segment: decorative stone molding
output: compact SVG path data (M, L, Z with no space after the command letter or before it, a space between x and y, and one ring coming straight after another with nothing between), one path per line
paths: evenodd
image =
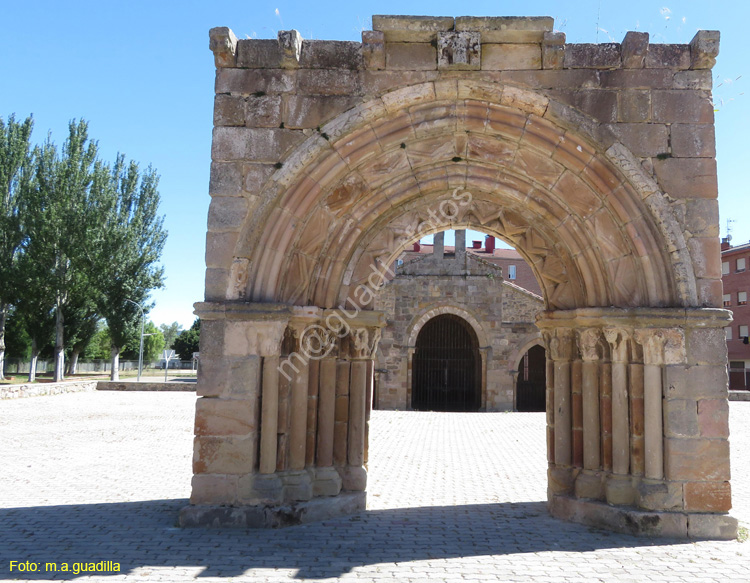
M588 362L593 362L599 360L601 357L600 351L601 331L596 328L587 328L578 332L578 344L582 359Z
M603 331L605 337L611 348L611 358L613 362L622 363L628 362L628 343L633 333L623 328L605 328Z
M437 39L438 47L438 69L477 70L481 68L481 45L479 32L438 32Z

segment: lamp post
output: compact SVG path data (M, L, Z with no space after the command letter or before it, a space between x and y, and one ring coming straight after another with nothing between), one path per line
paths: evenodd
M142 307L137 303L129 299L125 299L125 301L133 304L139 309L141 316L141 332L140 337L139 360L137 381L140 382L141 378L142 371L143 353L144 331L144 313Z

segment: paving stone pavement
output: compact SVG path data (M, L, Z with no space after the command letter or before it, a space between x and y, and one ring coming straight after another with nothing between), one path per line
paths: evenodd
M94 392L4 401L0 406L0 579L107 581L280 581L393 580L400 581L669 582L750 582L750 542L684 542L614 534L554 520L545 511L544 414L495 413L481 414L373 412L371 427L369 510L361 515L275 531L178 529L176 515L189 496L192 426L195 397L188 393L132 393ZM750 403L732 402L731 416L735 514L747 528L750 520ZM72 563L106 560L120 562L120 573L44 573L45 562ZM9 571L10 560L42 563L37 573Z

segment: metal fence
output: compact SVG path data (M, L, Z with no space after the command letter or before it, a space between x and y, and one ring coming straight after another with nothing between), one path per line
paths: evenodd
M94 373L107 373L111 371L111 362L107 360L79 360L77 364L77 374ZM4 376L19 375L28 375L30 367L30 361L16 358L5 358ZM169 361L169 370L193 370L196 362L191 360L183 361L174 359ZM54 372L54 361L38 359L36 366L36 375ZM120 371L138 371L138 360L121 360L118 367ZM144 370L164 370L164 360L144 364Z

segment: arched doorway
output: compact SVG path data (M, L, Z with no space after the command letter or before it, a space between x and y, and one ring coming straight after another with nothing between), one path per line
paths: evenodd
M211 42L217 66L205 300L195 307L202 321L192 505L183 510L182 524L276 525L288 519L289 504L300 517L365 508L368 420L373 384L373 359L386 317L371 307L377 291L400 252L423 236L449 229L477 229L513 245L532 267L542 289L546 310L537 320L549 360L550 392L547 422L549 510L556 516L629 531L682 536L723 537L736 535L737 522L724 514L731 508L726 392L726 311L722 309L715 161L670 152L649 157L644 148L645 128L697 123L710 132L714 118L709 89L693 88L664 51L649 52L648 63L669 72L652 89L653 106L638 129L613 122L633 116L632 83L642 83L638 71L629 69L645 55L630 38L622 45L554 45L547 30L536 30L534 69L499 75L497 59L477 53L504 51L488 40L486 20L454 22L477 30L422 30L425 20L399 17L367 35L360 48L331 58L330 45L303 45L297 31L284 31L267 69L248 68L269 41L239 40L226 28L212 29ZM718 49L718 34L701 30L691 44L678 50L690 60L691 76L711 68ZM388 71L406 38L423 45L415 55L435 55L411 68ZM262 97L272 116L246 115L248 99ZM282 359L281 338L293 338L295 349ZM601 68L583 85L579 77L589 68ZM437 40L448 43L439 56L434 52ZM500 305L489 326L503 321ZM424 297L441 297L437 288Z
M432 319L423 326L418 335L412 363L412 408L418 410L445 411L477 411L481 404L481 385L480 358L476 335L465 320L453 314L443 314Z
M521 412L544 412L546 408L545 392L546 388L546 356L544 348L540 344L530 348L524 355L519 363L518 376L516 384L516 409Z

